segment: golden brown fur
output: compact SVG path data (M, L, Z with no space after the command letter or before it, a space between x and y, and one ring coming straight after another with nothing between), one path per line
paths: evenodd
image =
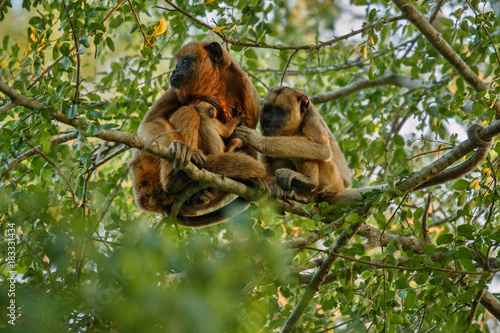
M179 187L180 182L169 188L175 192L169 193L165 190L174 179L182 178L181 170L190 160L202 167L206 162L211 171L241 179L263 176L263 172L259 175L259 168L264 169L254 158L256 154L247 149L253 157L240 153L226 153L223 159L226 163L220 163L221 157L216 154L211 154L207 147L211 147L211 142L200 143L200 134L201 118L196 109L188 105L201 99L217 99L221 103L220 121L231 123L231 119L236 116L244 116L249 127L256 127L260 97L250 80L228 53L216 43L204 42L205 43L193 42L182 47L175 55L176 67L170 80L172 87L154 103L139 126L138 135L145 139L167 146L175 157L173 164L148 153L135 152L132 168L134 191L137 204L141 209L156 213L164 213L169 211L186 182ZM187 213L197 215L198 212L215 206L228 195L220 191L214 191L214 195L207 201L180 210L180 214ZM237 172L228 168L241 163L252 166L256 171L250 174L241 169Z
M235 136L241 139L262 153L269 181L275 179L284 190L297 190L309 200L320 200L334 195L343 192L350 183L350 173L345 159L336 140L317 110L304 93L297 89L283 87L279 87L271 90L264 102L260 118L260 123L262 135L250 128L240 127L235 130Z
M244 143L239 139L235 138L231 139L227 147L225 145L223 139L228 139L233 133L235 128L246 121L246 117L236 117L231 119L224 124L218 118L221 107L217 100L209 102L203 101L196 104L191 104L192 107L196 109L200 117L201 122L200 127L199 137L201 148L206 154L216 154L225 152L232 152L236 149L241 147Z

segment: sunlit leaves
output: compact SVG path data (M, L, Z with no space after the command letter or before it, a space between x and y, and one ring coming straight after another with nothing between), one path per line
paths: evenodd
M167 30L168 25L166 20L164 19L166 18L162 18L156 25L148 29L146 33L146 38L145 47L151 47L155 45L156 43L156 38L154 37L164 34Z

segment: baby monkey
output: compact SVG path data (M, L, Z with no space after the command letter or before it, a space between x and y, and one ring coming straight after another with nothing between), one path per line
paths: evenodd
M226 152L232 152L243 145L243 141L238 138L231 139L226 147L223 139L229 138L233 133L236 127L241 124L245 124L247 121L247 117L234 117L226 123L222 123L218 118L218 114L222 111L222 106L217 99L206 98L201 101L189 105L197 111L200 117L200 128L199 132L200 136L200 142L201 150L206 154L216 154Z

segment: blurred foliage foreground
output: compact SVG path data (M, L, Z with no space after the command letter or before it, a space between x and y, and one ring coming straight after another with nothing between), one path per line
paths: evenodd
M404 8L401 1L279 1L241 0L237 1L65 0L0 1L0 160L0 226L2 233L0 272L0 331L39 332L273 332L362 332L497 331L500 306L490 284L499 268L498 248L500 239L498 177L500 147L495 140L487 160L464 178L423 191L370 195L370 209L353 211L347 206L309 205L301 211L316 209L317 215L275 214L273 201L260 201L228 223L195 230L168 223L155 216L139 212L134 204L128 167L132 151L125 145L97 138L105 130L133 133L152 102L166 90L174 51L190 40L216 40L224 44L252 79L262 97L268 89L281 84L302 88L318 107L339 142L353 172L354 187L381 184L393 185L417 172L465 139L463 130L473 123L492 125L498 115L498 96L500 25L497 1L416 1ZM434 38L422 33L406 11L413 8L437 29ZM447 54L431 41L439 37L453 48ZM342 36L333 27L360 22ZM454 54L465 66L454 66Z

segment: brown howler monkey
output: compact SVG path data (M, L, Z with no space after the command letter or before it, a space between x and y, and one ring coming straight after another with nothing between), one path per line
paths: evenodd
M236 115L244 115L248 126L254 128L257 123L260 98L252 82L227 52L217 42L192 42L182 47L175 55L176 66L170 78L171 88L155 102L143 119L138 129L138 135L147 140L169 147L174 157L173 164L146 152L135 151L132 171L135 199L141 209L156 213L168 213L172 205L178 197L182 188L170 187L168 193L166 190L171 180L176 178L181 169L190 161L217 173L243 180L262 177L265 175L263 166L255 159L256 153L247 147L245 153L239 152L206 155L200 144L200 132L201 118L197 111L190 104L203 98L216 99L221 103L220 119L224 122L230 121ZM194 195L193 198L201 198L200 202L193 201L185 204L179 212L178 220L185 225L198 226L224 221L222 214L218 211L206 215L198 216L200 212L217 207L229 194L215 189L215 195L209 198ZM234 205L242 207L241 200ZM206 142L203 147L210 146L211 142Z
M207 100L195 104L191 104L192 107L196 109L200 117L201 122L200 127L200 139L201 149L207 154L213 154L227 152L232 152L241 147L243 144L242 139L232 138L226 147L223 139L228 139L233 133L236 127L241 124L245 124L247 120L244 116L235 117L223 124L218 118L218 116L222 110L222 105L216 100Z
M296 192L299 197L305 197L307 201L318 201L344 191L350 183L350 173L345 159L334 136L317 110L304 93L297 89L285 87L278 87L270 91L263 104L260 117L261 135L255 130L245 127L240 127L235 130L234 136L243 140L263 154L263 161L266 167L269 180L275 179L283 190Z

